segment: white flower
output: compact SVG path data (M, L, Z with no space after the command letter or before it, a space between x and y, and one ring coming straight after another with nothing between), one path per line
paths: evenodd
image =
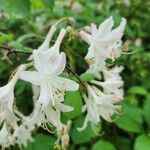
M40 86L40 91L39 95L38 100L36 103L35 109L33 113L30 117L29 121L26 122L26 124L33 127L35 125L39 126L43 123L49 123L53 124L56 128L61 128L62 125L60 121L60 112L63 111L70 111L73 109L61 103L64 100L59 100L63 98L64 97L59 95L64 95L65 90L66 91L74 91L78 89L79 85L75 82L69 79L64 78L59 76L64 70L65 69L66 61L66 57L64 52L59 52L60 45L62 40L66 33L66 29L62 29L54 45L50 48L49 47L49 42L54 32L55 28L53 26L52 28L49 32L44 42L38 49L33 51L33 55L35 67L36 71L23 71L20 75L20 79L22 79L26 81L31 82L33 85Z
M105 80L109 78L115 78L119 80L121 80L120 72L121 73L123 69L122 65L121 67L115 66L114 68L110 69L107 68L103 69L103 72Z
M4 149L9 147L14 144L14 140L10 133L8 131L6 125L6 123L4 123L0 131L0 144L1 148L5 148Z
M27 142L30 142L28 141L33 142L34 141L31 135L31 130L28 128L23 124L19 125L21 126L16 126L14 132L12 136L14 138L14 142L19 145L20 149L22 145L26 147L27 147Z
M55 99L54 97L55 103L55 107L51 104L53 103L49 103L49 105L45 107L41 107L43 106L38 102L37 101L35 109L33 113L30 117L31 118L27 118L27 120L23 123L31 129L33 129L35 125L36 126L46 125L46 123L50 123L56 127L57 129L61 130L62 126L62 124L60 120L60 113L63 112L68 112L73 110L73 108L62 103L63 102L63 98L57 98Z
M117 66L112 69L106 69L106 67L103 71L105 82L104 81L101 85L104 89L104 92L107 93L113 93L115 96L114 103L117 103L121 101L122 100L123 100L124 95L124 91L122 87L123 86L123 82L121 77L120 74L123 69L123 67L119 67ZM98 84L100 85L100 83Z
M108 94L115 93L115 91L122 87L123 85L123 81L122 80L118 80L114 78L109 78L103 82L95 80L91 81L91 83L93 83L97 85L102 86L104 90L104 92Z
M63 52L59 53L59 50L60 44L66 32L66 30L64 29L62 29L55 43L51 48L44 51L44 48L48 48L42 44L42 45L38 50L34 50L33 52L33 56L35 65L35 67L37 71L25 71L20 74L20 78L26 81L28 81L35 85L41 86L40 87L40 94L39 99L38 101L43 105L47 106L51 100L54 104L53 95L56 91L62 91L60 92L69 91L74 91L78 89L78 84L73 81L59 76L63 71L65 69L66 61L66 57L64 53Z
M85 101L85 104L84 109L87 110L87 114L82 128L78 128L79 132L80 131L84 130L87 126L87 124L89 121L96 125L100 122L100 117L108 121L111 121L111 116L115 113L117 113L120 107L121 106L114 105L113 100L115 98L113 94L105 94L97 88L94 86L87 85L88 93L88 98L85 94L83 97Z
M120 24L117 28L112 30L112 28L114 24L113 18L111 17L107 19L102 23L101 23L97 30L97 28L95 24L91 24L91 26L90 30L91 34L82 30L80 33L81 38L85 41L90 45L88 52L85 58L86 58L90 65L90 71L99 71L105 67L105 61L108 57L109 58L113 60L121 55L121 49L120 51L121 43L121 37L122 37L126 22L126 21L123 17Z
M17 81L19 77L19 75L25 68L25 66L23 65L21 65L16 73L13 77L8 84L2 87L0 87L0 123L4 121L2 120L6 120L7 123L11 125L15 125L17 123L18 119L15 115L13 111L13 107L14 95L14 88Z
M122 100L123 98L123 91L122 87L124 82L121 80L119 80L115 78L109 78L103 82L95 80L91 81L91 83L95 84L102 87L104 91L105 94L114 94L115 98L114 97L114 102L118 102Z

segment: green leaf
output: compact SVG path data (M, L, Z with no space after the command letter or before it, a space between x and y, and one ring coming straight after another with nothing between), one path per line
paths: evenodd
M144 108L143 112L144 118L150 127L150 95L148 95L146 100L144 102Z
M25 47L25 46L18 42L12 41L9 45L14 48L12 49L17 52L30 53L32 53L33 49L29 48L30 47Z
M27 39L31 38L36 37L36 34L32 33L26 33L28 34L21 35L17 40L18 43L22 43Z
M125 31L128 36L128 37L133 38L135 37L135 34L129 25L126 25L126 27Z
M150 137L146 135L143 134L143 135L138 136L135 141L134 149L137 150L150 150Z
M82 144L88 142L93 138L97 136L98 135L94 132L90 123L88 123L88 125L86 129L82 131L78 131L77 128L82 127L84 119L85 118L81 117L77 119L74 123L74 127L71 132L71 137L72 141L76 144Z
M122 108L123 110L123 112L116 121L117 122L115 122L117 126L126 131L130 132L137 133L141 132L142 127L141 125L143 120L142 117L142 112L140 108L127 104L123 104Z
M90 81L94 79L94 75L89 73L82 73L84 74L80 75L80 79L83 81L88 82L86 81Z
M10 15L14 17L19 18L25 17L30 15L30 1L28 0L0 0L0 9L2 9L8 13Z
M24 150L53 150L54 148L55 139L52 137L47 135L41 134L37 134L35 137L35 141L33 143L29 143L27 148L24 148Z
M82 107L83 103L82 105L82 98L79 91L75 91L73 92L66 92L65 99L64 103L67 105L71 106L75 109L73 111L69 112L63 113L65 117L69 118L70 119L76 118L77 116L81 115Z
M5 33L0 32L0 44L3 44L12 40L13 38L13 34L9 33L7 34L3 34Z
M92 148L92 150L116 150L116 147L115 149L114 145L107 141L101 140L100 140L94 144Z
M145 87L135 86L131 88L128 90L129 93L134 94L142 95L146 95L147 93L146 89L143 88Z
M48 8L48 9L52 11L54 6L55 1L53 0L40 0L43 2L44 6Z

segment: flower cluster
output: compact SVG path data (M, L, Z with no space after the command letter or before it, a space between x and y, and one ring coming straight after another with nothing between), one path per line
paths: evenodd
M82 39L90 45L88 52L85 58L89 64L89 68L86 72L92 73L97 79L90 81L90 83L86 84L87 90L87 95L83 94L83 98L85 102L85 106L83 107L83 111L87 111L87 114L82 128L79 128L80 131L86 128L88 121L89 121L96 125L100 122L101 117L107 121L111 121L111 116L115 113L117 113L120 107L121 106L119 106L115 104L123 100L123 82L121 78L120 73L123 69L123 67L119 67L117 66L113 68L109 68L107 65L107 60L110 59L113 61L121 55L121 39L123 35L124 28L125 28L126 21L123 17L119 26L116 28L112 30L112 28L114 24L113 18L109 16L109 18L99 25L98 29L95 24L91 24L91 27L88 26L83 30L79 33Z
M42 45L38 49L33 50L31 58L32 58L32 63L20 65L8 83L8 84L0 88L0 122L1 126L0 135L0 144L2 148L7 148L12 145L17 144L20 146L27 146L27 141L35 141L32 137L32 131L37 127L42 127L47 129L47 125L51 124L55 127L58 133L58 144L61 140L62 147L66 147L69 141L68 132L69 128L61 122L61 112L68 112L73 110L72 107L64 104L65 91L75 91L79 89L79 85L74 81L61 76L66 66L66 56L64 52L60 52L60 46L66 33L66 29L62 28L53 46L49 47L50 42L53 35L56 30L56 26L54 24L50 29ZM95 79L85 84L87 89L87 95L83 93L83 98L85 102L84 111L87 111L87 113L83 127L79 129L82 130L86 128L88 121L97 124L100 122L100 117L101 117L108 121L111 121L111 116L121 107L115 104L123 99L123 82L120 76L120 73L123 68L117 66L113 68L108 68L106 61L110 58L113 61L121 55L121 38L127 21L123 18L120 24L117 28L112 30L113 24L113 18L111 17L103 22L97 29L96 25L92 24L91 27L87 27L79 33L82 39L86 41L90 46L87 54L85 58L89 64L89 68L87 71L95 76ZM14 89L16 84L19 79L31 83L33 88L34 110L29 116L25 116L16 109L14 101Z

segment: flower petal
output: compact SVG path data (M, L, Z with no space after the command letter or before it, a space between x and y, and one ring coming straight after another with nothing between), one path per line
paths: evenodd
M60 45L66 33L66 29L62 28L59 34L55 43L53 47L55 47L59 50Z
M78 90L79 86L76 82L69 79L67 79L62 77L58 77L54 79L53 82L53 86L57 87L59 90L64 91L74 91Z
M53 35L56 29L56 27L54 26L52 26L49 31L45 39L45 40L42 44L38 49L40 51L44 51L49 49L49 43L51 39L51 38Z
M92 46L91 45L88 49L88 52L86 56L85 57L86 60L88 60L95 57L95 54Z
M108 19L104 20L105 21L101 23L98 29L98 33L100 36L105 35L109 32L110 32L114 24L114 22L112 17L111 15Z
M66 65L66 56L64 52L61 52L61 54L59 54L57 58L53 64L52 65L52 70L51 74L56 76L61 74L64 70Z
M90 40L91 36L90 34L82 30L79 32L80 37L86 42L89 44L90 44Z
M34 71L22 71L19 76L19 78L25 81L27 81L35 85L40 85L42 77L41 79L41 77L38 72Z
M58 108L61 112L69 112L73 110L73 107L66 105L62 103L56 102L56 104Z
M47 106L49 104L50 100L54 99L53 98L51 89L47 81L42 81L41 85L40 86L40 95L38 100L40 104L41 103L43 106Z
M58 129L61 129L62 125L60 119L60 112L55 110L54 109L50 107L49 109L49 107L45 109L45 113L48 121Z
M42 52L35 50L33 52L34 64L35 62L35 67L38 71L39 72L42 74L46 74L51 73L51 68L52 70L51 66L52 68L49 57L48 56L47 52Z
M126 23L126 19L124 18L122 18L122 20L120 24L117 28L113 30L108 34L106 34L108 35L104 37L99 41L104 42L105 42L105 44L113 43L116 42L120 41L121 37L122 37L123 33Z

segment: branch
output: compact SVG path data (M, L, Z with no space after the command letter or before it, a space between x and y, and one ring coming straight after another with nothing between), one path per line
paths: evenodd
M72 73L78 80L84 88L86 88L85 84L81 81L80 77L68 67L66 65L66 69Z

